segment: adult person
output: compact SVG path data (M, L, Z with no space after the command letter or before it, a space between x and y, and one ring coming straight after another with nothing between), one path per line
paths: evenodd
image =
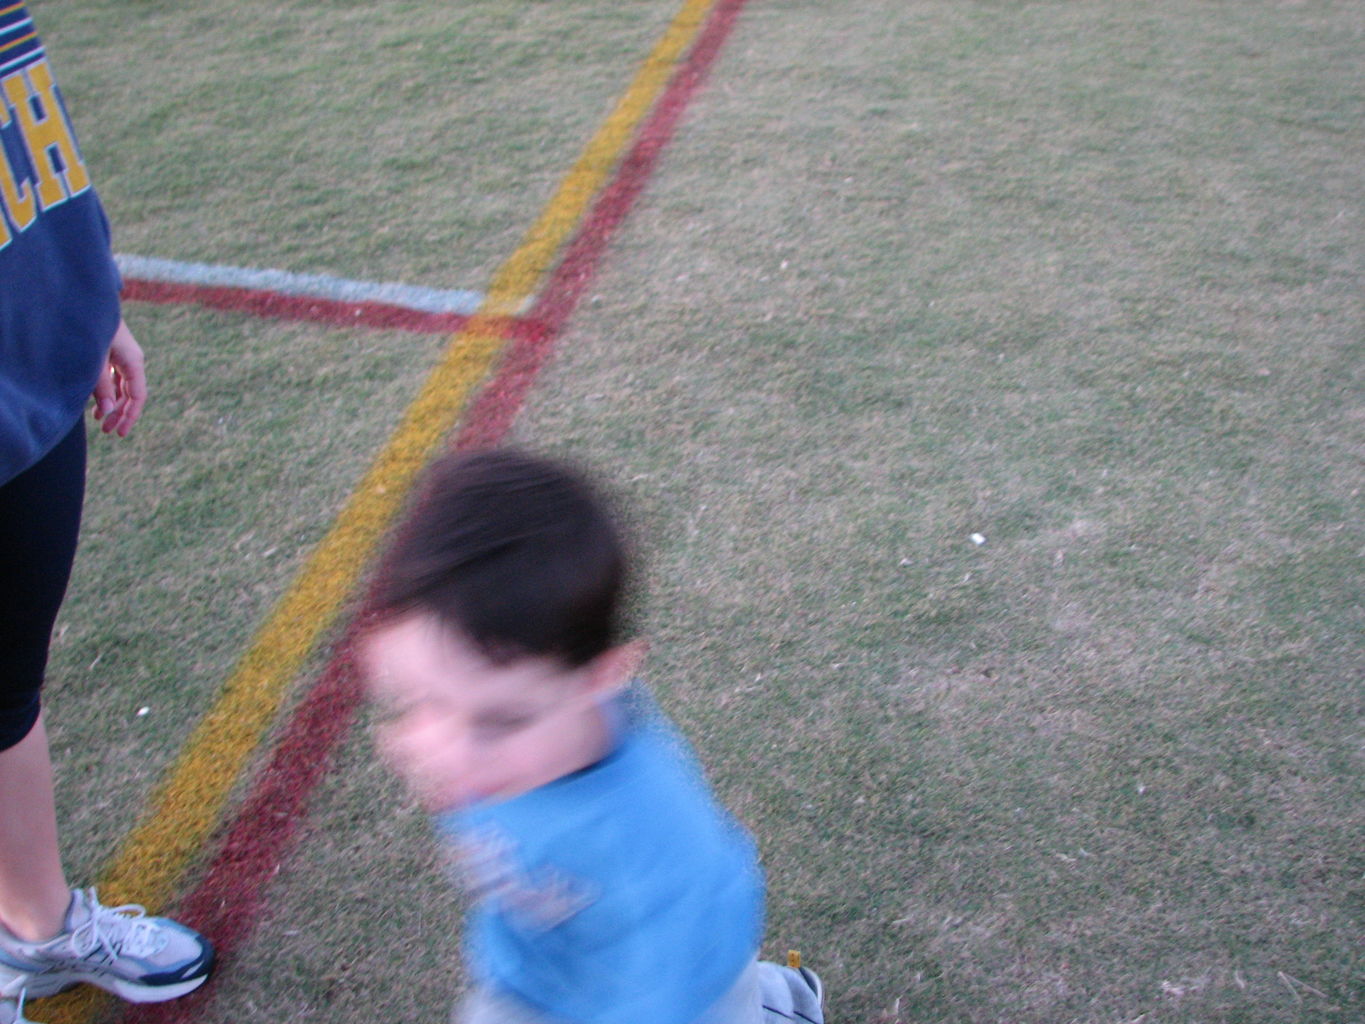
M83 411L91 396L104 433L125 438L141 416L147 396L143 352L120 315L120 278L113 259L108 222L97 197L41 40L25 4L0 2L0 1024L23 1020L23 1001L87 981L139 1003L172 998L203 984L212 966L213 950L201 936L171 920L145 917L140 907L103 907L92 889L72 889L66 881L59 850L51 763L40 698L53 626L66 589L77 543L84 494L86 441Z

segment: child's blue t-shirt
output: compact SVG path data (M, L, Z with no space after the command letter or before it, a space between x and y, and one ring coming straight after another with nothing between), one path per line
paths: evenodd
M119 318L120 278L111 253L109 227L91 182L44 50L24 4L0 5L0 197L0 484L7 481L43 457L77 423L104 364Z
M622 724L616 749L594 766L507 801L484 804L438 816L437 827L457 843L464 874L476 897L466 936L467 955L478 983L518 999L550 1017L578 1024L689 1024L726 993L753 958L761 938L763 883L753 841L713 798L688 746L638 686L612 706Z

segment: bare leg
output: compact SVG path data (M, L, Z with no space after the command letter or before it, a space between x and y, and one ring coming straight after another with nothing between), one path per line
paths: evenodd
M61 933L71 897L60 859L56 822L52 770L44 722L41 715L31 732L17 745L0 752L0 921L14 936L26 941L43 941Z

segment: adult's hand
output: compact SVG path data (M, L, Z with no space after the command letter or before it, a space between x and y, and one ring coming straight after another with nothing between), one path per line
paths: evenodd
M140 347L126 324L121 319L109 349L108 362L101 374L93 393L95 404L93 415L97 420L101 420L103 433L116 433L120 437L126 437L141 415L147 395L144 356Z

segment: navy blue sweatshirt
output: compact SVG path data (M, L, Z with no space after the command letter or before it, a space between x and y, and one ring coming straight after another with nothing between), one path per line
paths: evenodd
M25 4L0 0L0 433L0 483L4 483L43 457L78 422L107 357L108 346L118 326L120 279L112 257L109 226L90 179L43 48Z

